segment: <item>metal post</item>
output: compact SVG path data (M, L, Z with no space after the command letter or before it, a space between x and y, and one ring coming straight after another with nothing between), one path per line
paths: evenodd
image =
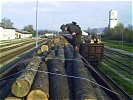
M52 33L53 35L54 23L54 12L52 12Z
M38 0L37 0L36 7L36 50L38 46L38 33L37 24L38 12Z
M122 33L122 49L123 47L123 31Z

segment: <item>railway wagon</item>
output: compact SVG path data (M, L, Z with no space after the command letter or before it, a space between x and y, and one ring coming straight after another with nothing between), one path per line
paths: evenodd
M104 44L102 43L92 43L94 44L90 43L82 43L80 49L80 54L93 66L97 66L99 62L103 59L104 53Z

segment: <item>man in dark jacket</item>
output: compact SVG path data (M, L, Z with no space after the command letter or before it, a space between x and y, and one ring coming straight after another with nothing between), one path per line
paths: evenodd
M69 24L66 24L67 28L67 31L72 35L73 41L74 50L75 52L79 52L81 41L82 43L81 39L82 33L80 26L79 28L79 24L78 26L76 22L73 22Z
M69 31L66 30L68 29L66 25L62 24L64 25L61 25L60 29L63 31L58 34L62 35L65 39L66 38L69 43L73 45L73 42L71 34L70 35Z

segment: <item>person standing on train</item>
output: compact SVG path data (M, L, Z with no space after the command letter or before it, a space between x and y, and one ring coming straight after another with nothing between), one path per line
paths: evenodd
M82 43L81 37L82 35L82 31L80 27L79 28L79 24L78 26L77 23L73 21L72 23L66 24L67 28L67 30L72 36L72 42L74 43L72 43L74 47L74 51L77 52L79 52L80 48L80 44Z

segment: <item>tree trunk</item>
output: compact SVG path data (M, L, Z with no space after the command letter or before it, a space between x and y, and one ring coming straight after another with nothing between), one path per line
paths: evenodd
M24 74L23 72L20 77L19 77L14 81L12 85L11 90L14 95L18 97L22 97L26 96L29 92L35 76L38 69L39 65L41 61L41 59L37 56L35 57L34 57L28 65L25 71L24 70Z
M72 76L73 74L72 73L73 59L73 52L72 52L69 44L67 44L67 46L66 44L64 48L65 60L65 70L67 75ZM72 96L73 92L73 83L72 82L73 78L71 78L67 77L69 85L70 94L68 95L70 95L70 99L73 100L73 94Z
M56 75L59 74L66 74L65 71L64 66L64 62L60 59L63 59L58 57L63 57L64 53L63 54L64 50L63 52L61 47L60 49L54 48L57 50L55 55L57 56L47 62L50 73L51 71L50 78L50 100L63 100L67 99L65 100L69 99L69 90L68 86L67 77L64 77L60 75Z
M77 78L78 79L74 78L74 96L75 100L82 100L86 99L93 100L97 100L96 95L93 88L92 87L91 82L89 81ZM90 80L91 80L88 75L89 74L88 70L84 65L82 60L79 54L75 54L74 57L75 60L73 62L73 75L77 77L86 78Z
M13 83L15 79L16 78L10 78L12 79L8 79L7 82L7 84L6 82L4 87L0 89L0 99L2 99L2 100L9 94L12 82Z
M47 69L47 64L46 66L45 62L42 62L40 65L39 69L36 75L34 82L33 81L31 92L28 94L27 99L28 100L48 100L49 96L49 85L48 74L45 72L49 71Z
M49 50L48 46L46 45L42 45L41 47L41 51L44 52Z
M21 98L13 97L7 97L3 100L23 100Z
M15 80L22 72L21 73L22 69L24 69L28 63L28 59L25 60L15 67L17 69L13 69L10 73L7 73L9 74L5 76L8 77L7 78L1 81L0 82L0 99L4 99L11 91L10 90L12 84ZM9 77L6 76L11 76Z

